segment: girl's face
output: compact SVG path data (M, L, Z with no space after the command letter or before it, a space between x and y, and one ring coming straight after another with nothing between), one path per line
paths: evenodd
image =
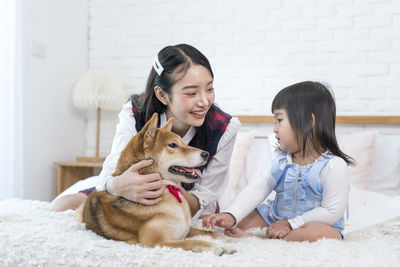
M289 122L288 116L286 110L282 109L277 109L275 110L274 111L274 117L276 121L275 124L274 128L274 132L278 141L281 150L293 154L299 152L299 146L294 132Z
M208 69L201 65L193 64L187 71L184 77L175 84L171 89L170 95L166 95L167 105L167 111L166 109L167 118L174 117L174 121L172 131L182 136L186 133L190 126L194 126L196 127L201 126L204 122L206 114L210 107L214 103L215 97L213 85L213 79Z

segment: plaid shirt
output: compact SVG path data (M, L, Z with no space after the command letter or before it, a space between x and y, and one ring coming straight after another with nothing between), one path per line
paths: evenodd
M135 127L137 132L139 132L145 125L147 121L151 119L151 116L147 116L146 118L146 113L140 106L138 102L139 100L139 95L132 95L131 98L132 105L132 109L133 115L135 119ZM160 121L158 121L158 126L160 126Z
M208 131L207 132L207 142L206 149L210 154L209 161L216 153L218 144L220 139L224 133L232 117L214 105L208 112L205 123L207 124ZM137 124L135 126L138 133L144 126L151 116L146 117L144 110L139 107L138 102L138 96L134 94L131 98L133 115ZM197 133L190 142L189 145L195 147L200 148L200 140ZM194 183L190 184L182 184L187 191L194 187Z

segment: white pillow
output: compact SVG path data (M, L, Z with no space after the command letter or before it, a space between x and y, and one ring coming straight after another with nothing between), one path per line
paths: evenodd
M239 180L236 187L235 193L237 194L253 180L259 172L261 168L265 168L270 170L272 160L276 155L277 152L275 150L277 144L278 144L274 134L267 135L269 136L262 135L254 140L249 149L247 153L245 161L240 174Z
M398 135L383 135L377 134L374 156L371 173L370 182L370 190L392 196L396 196L400 195L400 140Z
M349 166L348 171L349 176L351 184L359 189L369 190L370 186L369 180L372 168L372 164L374 152L376 136L376 132L362 132L358 133L344 135L339 135L338 140L339 146L344 153L355 159L356 163L354 166Z
M236 138L234 146L231 157L229 173L229 180L225 190L223 194L219 197L218 202L221 208L226 207L234 197L236 192L236 188L239 178L243 164L244 164L248 149L252 143L256 134L255 130L247 132L238 132Z
M346 222L344 232L345 234L359 230L370 225L381 223L396 217L400 216L400 196L392 197L366 190L361 190L354 187L351 187L349 198L349 218Z
M238 177L232 179L237 179L235 184L232 183L229 192L229 198L223 199L226 201L220 202L221 209L224 209L238 193L248 185L256 176L262 167L263 168L270 169L272 159L275 148L276 140L273 134L267 136L264 134L257 133L256 136L261 136L253 140L245 153L240 156L245 156L244 162L241 168L240 173Z

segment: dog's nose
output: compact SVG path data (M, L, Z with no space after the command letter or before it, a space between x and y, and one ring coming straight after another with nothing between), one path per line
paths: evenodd
M209 155L209 153L205 151L202 151L201 153L201 157L204 157L202 158L207 159Z

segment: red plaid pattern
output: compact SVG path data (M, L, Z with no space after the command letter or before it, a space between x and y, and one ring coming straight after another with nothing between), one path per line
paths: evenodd
M207 132L207 146L206 150L209 152L211 157L216 154L217 147L220 139L224 133L232 117L214 105L209 111L205 122L203 122L207 124L208 131ZM199 147L199 142L197 134L196 134L189 144L190 145L195 147Z
M96 189L96 187L90 187L92 188L85 189L78 192L78 193L82 193L88 196L88 195Z

